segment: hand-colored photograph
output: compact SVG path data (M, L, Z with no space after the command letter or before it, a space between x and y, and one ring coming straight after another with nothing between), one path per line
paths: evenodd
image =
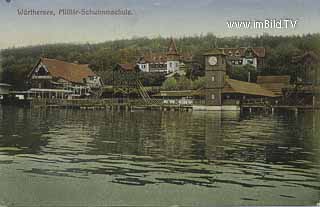
M137 0L0 0L0 207L56 207L115 206L119 207L154 206L158 207L225 206L320 206L320 1L314 0Z

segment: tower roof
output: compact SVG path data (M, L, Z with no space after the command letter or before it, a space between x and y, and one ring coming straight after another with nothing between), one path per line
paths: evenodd
M203 54L204 56L217 55L224 55L225 57L225 53L219 49L215 49L217 48L213 49Z
M170 43L168 48L167 55L178 55L177 47L176 46L175 42L173 38L171 38L170 41Z

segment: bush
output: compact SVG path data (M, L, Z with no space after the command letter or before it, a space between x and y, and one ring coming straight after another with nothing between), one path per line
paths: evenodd
M171 77L167 79L163 82L162 87L163 90L176 90L177 88L177 82L175 78L173 77Z

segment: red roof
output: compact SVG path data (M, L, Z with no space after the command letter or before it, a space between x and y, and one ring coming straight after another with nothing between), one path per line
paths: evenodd
M228 56L237 56L244 57L246 52L252 50L253 54L258 57L265 57L265 48L263 47L241 47L237 48L218 48Z
M135 71L136 69L136 65L134 64L117 64L116 68L117 68L124 71Z
M89 68L87 64L80 64L70 63L63 61L54 59L42 58L41 58L38 64L38 66L41 62L46 68L52 77L61 78L68 81L75 83L84 83L84 79L90 76L96 76L96 74ZM32 70L31 73L33 72Z
M192 53L188 52L185 52L181 54L179 54L174 40L175 39L171 38L170 41L167 52L149 52L144 54L138 61L138 63L166 63L168 59L168 56L173 56L171 55L178 56L176 57L182 61L184 61L188 62L192 61L193 57Z

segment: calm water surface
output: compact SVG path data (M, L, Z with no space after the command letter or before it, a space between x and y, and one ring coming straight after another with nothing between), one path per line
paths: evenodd
M122 112L66 110L34 110L0 106L0 206L76 206L135 205L160 206L181 205L194 206L225 205L315 205L320 199L320 184L319 180L320 162L320 136L319 132L320 112L289 113L267 114L240 114L236 112L172 112L144 111Z

